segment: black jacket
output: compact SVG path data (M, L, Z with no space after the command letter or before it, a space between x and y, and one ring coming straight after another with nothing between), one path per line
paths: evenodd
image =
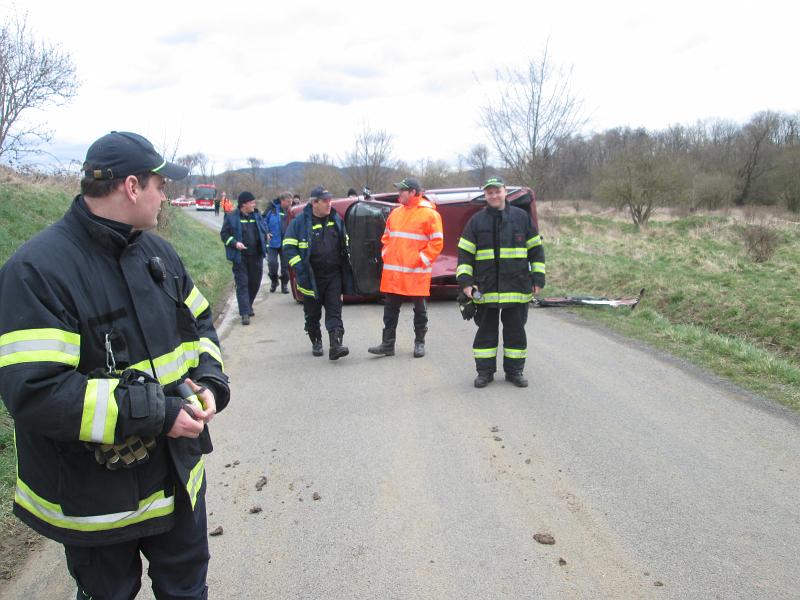
M181 404L173 388L186 377L209 384L216 392L217 411L226 407L230 395L209 304L193 283L172 246L154 234L137 232L127 238L92 218L79 196L64 217L23 245L0 270L0 392L14 420L19 471L13 512L37 532L68 545L106 545L170 530L176 489L185 488L193 507L205 488L202 454L211 450L207 430L199 440L165 437L165 415ZM148 462L132 469L109 470L96 462L88 444L120 443L132 435L157 438ZM143 386L121 382L117 375L128 368L154 375L162 386L152 384L146 394ZM162 268L154 264L153 257L160 257ZM113 373L107 372L113 356Z
M482 295L481 300L475 299L476 303L490 305L529 302L532 297L532 286L545 286L545 261L541 238L529 215L522 209L507 204L503 211L487 207L472 216L465 227L458 244L459 254L456 276L459 287L477 286Z
M235 248L236 242L243 242L243 235L240 209L236 209L224 215L220 236L226 248L226 258L236 264L241 262L242 251ZM266 224L257 208L250 217L255 223L260 245L260 253L263 257L267 255L266 244L266 236L265 232Z

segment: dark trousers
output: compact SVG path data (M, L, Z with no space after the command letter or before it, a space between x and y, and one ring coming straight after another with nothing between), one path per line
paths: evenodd
M506 373L519 373L523 371L527 354L527 341L525 329L528 312L528 303L504 304L502 309L478 305L475 321L478 327L473 344L473 354L475 358L477 372L494 373L496 369L496 359L498 347L498 335L499 321L502 320L503 328L503 368Z
M280 259L280 279L281 283L285 284L289 281L288 270L288 264L284 257L284 254L282 248L270 248L268 250L268 255L267 259L268 263L268 274L272 283L276 284L278 281L278 263Z
M325 309L325 327L328 332L337 329L344 329L342 318L342 283L341 276L338 272L334 275L326 276L317 276L316 281L318 300L304 295L305 331L311 334L320 334L320 323L323 305Z
M258 293L260 286L263 273L263 256L259 254L251 255L242 254L240 263L233 263L233 272L239 311L240 316L248 315L251 312L253 303Z
M399 320L399 315L403 302L408 301L413 302L413 323L415 332L425 330L428 322L427 311L427 298L422 296L406 296L394 294L386 294L384 302L384 314L383 319L385 329L395 331Z
M179 493L176 499L174 528L165 533L108 546L84 547L65 545L66 560L69 572L78 584L77 600L132 600L141 588L142 571L141 553L149 560L148 574L151 578L154 595L159 600L188 599L207 600L206 578L209 559L204 488L198 495L196 509L192 511L187 494Z

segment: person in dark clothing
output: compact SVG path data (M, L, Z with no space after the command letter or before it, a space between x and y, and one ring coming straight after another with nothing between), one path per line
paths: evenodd
M305 329L312 343L312 355L322 357L323 351L320 324L323 306L325 309L325 326L330 338L329 360L336 360L348 354L350 349L342 345L344 330L342 318L342 294L353 294L352 273L344 223L337 213L331 210L332 195L323 187L317 187L312 192L310 201L303 210L289 225L283 243L288 263L295 271L297 289L304 296Z
M270 280L270 292L275 292L280 279L282 293L288 294L288 269L287 260L283 252L282 243L288 223L289 211L292 201L292 194L285 192L273 200L265 214L264 221L267 232L268 256L268 272ZM278 264L280 260L280 278L278 274Z
M528 387L528 382L523 373L527 351L526 325L529 301L545 286L545 260L541 237L527 212L506 202L506 189L502 178L492 177L483 185L488 206L472 216L466 225L458 244L459 255L456 273L457 281L466 296L478 306L475 318L478 329L473 342L473 354L478 374L474 381L474 387L484 388L492 381L496 366L499 320L503 322L503 365L506 380L519 387Z
M226 256L232 263L237 301L242 324L249 325L251 317L255 314L252 306L260 288L263 271L263 261L266 254L266 243L262 218L257 208L254 195L247 190L238 195L238 209L226 214L220 234L226 249Z

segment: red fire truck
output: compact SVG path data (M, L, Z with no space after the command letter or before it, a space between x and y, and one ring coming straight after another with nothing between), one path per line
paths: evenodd
M214 205L217 194L217 190L215 184L199 184L194 187L193 193L195 200L195 206L196 210L214 210Z

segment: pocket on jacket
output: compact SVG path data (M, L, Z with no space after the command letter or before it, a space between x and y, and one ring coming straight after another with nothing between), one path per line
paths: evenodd
M58 483L59 503L64 514L70 516L88 516L103 515L138 510L139 492L135 469L120 469L113 472L95 461L93 453L83 454L59 454Z

